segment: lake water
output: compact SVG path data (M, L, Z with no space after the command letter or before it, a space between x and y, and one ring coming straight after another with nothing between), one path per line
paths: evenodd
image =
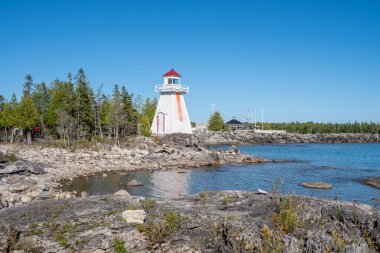
M285 163L273 163L225 166L214 168L195 169L176 171L175 170L150 172L146 171L123 174L111 174L106 177L101 176L94 176L87 178L82 178L74 180L71 185L65 185L64 190L88 191L90 195L113 193L118 190L125 189L133 195L152 197L175 198L181 195L192 194L209 190L234 190L255 191L259 188L271 192L277 178L281 178L285 184L278 183L277 192L292 193L334 199L353 201L374 205L372 198L376 197L380 198L380 190L363 184L363 180L368 177L380 177L380 144L374 143L372 144L303 144L239 146L240 152L271 159L280 159L290 161ZM311 182L320 181L332 184L333 188L328 190L321 190L305 188L298 185L302 182ZM129 187L125 185L132 179L139 179L144 185L139 187ZM227 145L213 148L229 149Z

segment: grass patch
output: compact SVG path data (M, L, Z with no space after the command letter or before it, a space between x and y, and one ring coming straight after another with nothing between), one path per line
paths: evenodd
M277 232L272 230L266 225L265 224L261 230L261 232L262 242L260 246L260 252L265 253L278 253L283 252L284 248L285 250L285 245L283 241L282 240L282 236L281 232Z
M154 209L156 206L156 202L157 201L148 199L146 200L140 200L141 207L146 211L149 210ZM133 210L135 209L130 209Z
M296 229L299 224L299 218L296 209L296 201L295 197L287 197L283 199L282 199L279 207L277 211L272 216L272 220L277 229L285 233L290 233L294 231L294 229Z
M140 232L144 233L147 239L147 243L148 249L152 250L156 244L160 244L164 242L165 238L169 236L178 228L180 221L180 216L174 211L166 211L163 216L159 217L155 220L151 220L143 224L138 225L137 227Z
M115 253L128 253L128 251L125 246L125 242L120 238L119 237L115 237L114 240L114 249Z
M333 240L332 241L332 245L334 249L334 252L343 253L345 249L348 244L348 243L343 237L337 230L333 230L331 235Z
M70 204L68 202L64 202L66 203L63 203L59 205L58 206L56 210L54 210L54 212L52 214L52 218L57 218L65 209L70 207Z
M1 156L3 157L0 157L0 160L3 162L13 162L17 160L17 158L15 154L13 153L7 153Z
M109 210L107 213L108 216L110 216L118 213L122 210L116 209L111 209L113 210Z
M223 200L223 204L225 205L229 204L234 203L238 200L238 197L236 196L225 196Z
M335 217L336 219L337 220L341 222L343 222L343 216L342 211L339 207L336 211Z
M137 209L136 205L132 204L131 204L127 206L127 210L137 210Z
M201 203L201 207L205 208L206 207L207 193L205 192L200 192L199 195Z

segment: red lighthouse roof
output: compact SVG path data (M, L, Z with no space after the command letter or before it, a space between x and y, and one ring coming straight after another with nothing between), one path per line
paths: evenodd
M181 75L177 73L174 69L171 69L171 70L163 75L163 77L167 77L172 76L177 77L181 77Z

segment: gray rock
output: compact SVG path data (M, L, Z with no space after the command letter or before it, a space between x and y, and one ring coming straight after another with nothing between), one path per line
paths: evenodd
M118 196L131 196L126 190L122 189L123 190L120 190L114 193L113 195Z
M50 189L50 188L49 184L45 184L43 190L44 191L49 191Z
M131 223L140 224L144 223L144 222L146 215L145 211L143 210L127 210L122 213L122 217L127 223Z
M135 179L131 180L127 185L128 186L142 186L142 184L139 180Z
M369 253L370 251L370 250L367 243L363 240L358 244L352 244L346 247L344 251L346 253Z
M364 183L370 186L380 189L380 177L370 177L372 178L368 178L364 180Z
M80 193L80 197L83 197L81 198L86 197L88 196L88 193L85 191L83 191Z
M327 183L321 182L304 182L300 184L302 186L308 188L325 189L331 189L332 187L332 185Z
M289 253L296 253L301 252L301 249L299 247L299 243L297 239L298 238L292 237L294 236L285 235L285 238L284 236L283 240L286 246L286 248L284 252Z
M41 174L45 173L45 171L43 167L41 165L29 162L29 161L22 160L18 160L18 161L13 162L5 165L1 170L0 168L0 175L3 174L17 174L27 172L29 172L33 174Z

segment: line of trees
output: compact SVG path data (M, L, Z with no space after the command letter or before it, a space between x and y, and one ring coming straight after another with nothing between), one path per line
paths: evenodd
M372 122L358 122L354 122L342 123L326 123L308 122L272 123L264 122L264 130L284 130L290 133L299 133L303 134L312 133L312 134L319 133L359 133L376 134L380 134L380 124ZM208 123L208 130L213 131L227 131L228 129L225 124L224 120L219 112L216 112L210 116ZM254 129L254 125L252 123L244 122L245 126L248 128ZM262 123L258 121L257 126L261 128Z
M372 122L366 123L368 122L359 122L337 123L327 123L305 122L293 122L289 123L264 123L264 129L279 130L285 130L291 133L299 133L303 134L310 133L361 133L376 134L380 134L380 124Z
M70 73L66 81L54 80L49 87L43 82L35 84L31 75L26 75L22 97L19 102L14 94L9 102L0 94L0 130L2 134L2 139L13 142L15 134L21 131L25 134L27 142L31 143L32 137L38 135L42 138L62 139L65 146L69 146L73 141L84 140L91 140L95 138L108 138L117 141L131 135L141 134L146 136L150 136L150 128L154 115L157 103L156 98L152 99L148 98L144 100L140 95L136 96L128 92L125 86L120 87L116 84L111 95L105 94L100 86L94 94L94 92L83 70L79 69L78 73L73 77Z

